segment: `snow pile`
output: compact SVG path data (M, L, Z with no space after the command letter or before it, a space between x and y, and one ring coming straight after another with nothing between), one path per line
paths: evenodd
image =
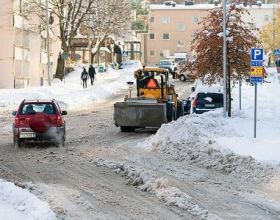
M267 81L271 82L258 86L258 121L257 138L253 139L254 89L251 85L242 85L242 111L238 110L238 88L233 89L233 117L225 119L222 115L222 110L218 110L199 115L191 114L193 115L183 117L174 122L162 126L155 135L150 137L143 143L139 143L140 146L146 148L162 152L173 159L188 161L202 167L214 169L222 173L231 174L239 178L249 178L257 182L268 180L274 174L275 170L271 163L280 163L280 141L279 137L280 129L279 117L280 107L280 88L278 79L276 74L270 73L272 76Z
M114 170L114 171L123 175L128 178L128 184L135 186L141 190L151 193L155 195L162 201L171 206L175 206L181 209L185 210L194 216L200 217L200 219L220 219L215 215L211 214L205 209L198 205L193 202L191 197L177 188L170 186L168 179L163 177L159 178L152 174L139 167L135 167L117 162L110 161L101 159L97 159L95 163L99 166L104 166Z
M40 200L32 194L25 189L20 188L15 186L14 184L0 179L0 219L13 219L44 220L51 220L56 219L55 213L52 211L47 203Z
M50 99L54 98L60 102L62 106L62 108L66 108L70 109L83 107L89 104L94 101L101 101L111 96L119 91L123 89L127 89L128 87L126 81L134 81L132 69L126 70L114 70L110 68L109 69L108 73L97 73L93 87L90 85L90 81L88 79L88 88L83 90L80 78L82 70L82 66L77 66L74 71L66 76L65 83L57 79L54 79L51 87L48 86L19 89L0 89L0 111L7 110L15 110L22 101L24 99Z
M174 122L162 126L157 133L157 134L147 139L142 145L155 151L159 151L164 153L173 159L179 161L187 161L205 168L212 169L225 174L231 174L236 176L239 178L249 178L258 182L271 177L273 170L269 165L265 165L257 161L250 156L243 156L235 154L231 151L223 148L215 141L222 135L224 138L234 136L238 139L238 134L233 130L228 130L224 128L228 126L226 120L221 117L222 113L218 111L197 115L183 117Z

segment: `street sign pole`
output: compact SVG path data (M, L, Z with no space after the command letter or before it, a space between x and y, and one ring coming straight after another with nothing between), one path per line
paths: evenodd
M264 73L263 60L263 53L264 53L262 48L251 48L251 62L250 81L253 85L254 84L255 89L254 100L254 138L256 138L257 124L257 84L263 82Z
M64 78L64 85L66 83L65 76L65 70L66 72L65 63L64 65L64 75L63 80ZM64 60L64 62L65 62L65 61Z
M241 110L241 83L242 83L241 79L239 79L239 110Z
M256 138L257 123L257 83L255 83L255 91L254 106L254 138Z

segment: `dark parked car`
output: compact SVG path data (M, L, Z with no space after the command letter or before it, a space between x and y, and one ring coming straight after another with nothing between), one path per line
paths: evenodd
M184 110L185 114L190 114L194 113L199 114L209 111L214 110L218 108L222 108L223 106L223 98L222 87L218 86L214 86L210 87L206 86L200 86L202 85L198 86L196 87L198 88L192 87L192 93L188 98L188 99L184 101Z
M61 111L59 104L54 100L23 100L18 109L18 111L14 111L13 114L15 118L13 125L13 140L14 146L19 147L23 142L32 140L35 141L42 140L54 142L59 146L61 145L64 146L65 142L65 121L62 115L66 115L68 113L65 111Z
M197 93L193 101L192 102L192 112L195 113L200 114L209 111L219 108L222 108L223 106L223 94L221 93L210 92L204 93L205 92L201 92Z

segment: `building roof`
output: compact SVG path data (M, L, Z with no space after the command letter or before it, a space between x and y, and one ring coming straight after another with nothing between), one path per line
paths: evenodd
M212 9L216 7L217 8L221 6L220 3L217 7L213 4L196 4L192 5L176 4L176 6L175 7L169 6L162 4L154 4L150 5L150 7L151 10L208 10ZM248 10L253 9L260 9L258 8L265 9L273 9L273 4L262 4L261 7L257 5L248 6L246 7ZM275 5L274 7L276 8L279 7ZM244 7L241 3L240 6Z

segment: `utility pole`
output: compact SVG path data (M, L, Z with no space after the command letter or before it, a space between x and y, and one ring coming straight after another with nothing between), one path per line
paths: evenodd
M276 8L279 8L277 7L276 6L277 0L274 0L273 3L273 54L274 64L276 60L275 49L276 51Z
M46 9L46 27L47 37L46 41L47 51L47 71L48 81L48 85L51 86L51 76L50 59L50 49L49 38L50 40L49 31L49 15L48 4L48 0L45 1Z
M226 25L226 0L223 0L223 81L224 79L223 86L224 84L223 91L223 106L224 104L223 110L223 114L226 119L227 115L227 42Z

